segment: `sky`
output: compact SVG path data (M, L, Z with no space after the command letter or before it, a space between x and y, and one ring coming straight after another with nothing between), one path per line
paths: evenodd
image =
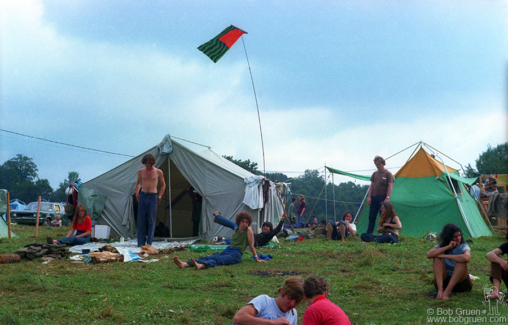
M173 1L93 0L0 0L1 38L0 164L20 154L30 157L37 164L39 178L47 178L54 189L74 170L85 182L156 146L167 134L211 147L216 153L259 163L259 169L297 177L309 168L323 171L325 166L366 175L375 170L374 155L389 157L421 141L445 154L441 156L450 167L471 166L482 152L507 141L508 53L508 1L330 1L262 1L220 0ZM248 32L215 64L196 48L214 37L231 24ZM412 147L387 160L387 167L393 172L403 165L413 151ZM264 167L259 123L249 65L256 92L264 143ZM197 152L206 148L180 141ZM334 177L336 183L353 179Z

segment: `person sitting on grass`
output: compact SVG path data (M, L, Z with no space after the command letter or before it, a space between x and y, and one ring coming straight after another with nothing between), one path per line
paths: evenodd
M206 268L219 266L222 265L231 265L240 263L242 258L243 253L248 244L257 263L267 263L263 260L259 260L254 247L254 235L250 226L252 222L252 217L246 210L241 212L236 215L236 223L238 227L235 229L231 244L224 251L213 254L209 256L202 257L197 260L191 259L191 261L183 262L176 256L173 259L174 263L181 269L188 267L194 266L195 270L201 270Z
M50 227L61 227L62 225L62 223L60 215L56 215L54 220L51 221Z
M468 292L472 290L473 284L469 276L468 265L471 256L469 247L465 242L460 228L453 223L445 224L443 229L439 235L440 243L427 252L427 259L433 259L434 285L438 291L436 300L447 300L451 292Z
M329 220L327 224L327 230L328 240L340 240L344 242L347 236L355 237L356 231L356 225L352 222L353 218L351 211L346 211L343 215L341 220L336 223L332 220Z
M296 276L291 276L284 281L284 285L277 290L279 294L277 298L272 298L266 295L260 295L253 299L236 313L233 319L233 324L241 325L248 324L297 324L297 312L295 307L300 304L304 297L303 282L303 278Z
M78 204L76 208L75 213L71 227L66 237L58 240L54 240L48 236L47 239L48 244L63 245L61 244L74 245L82 245L90 242L90 237L92 229L92 222L91 218L87 215L86 208L82 204ZM74 235L74 230L76 232Z
M398 230L402 228L401 222L399 218L396 214L393 207L392 203L384 201L381 205L380 212L381 210L381 216L379 220L379 226L377 230L381 235L377 236L367 233L361 234L361 238L364 242L371 243L369 242L386 243L398 243Z
M327 298L328 292L328 282L324 277L318 276L309 276L304 282L303 289L304 287L304 294L309 306L304 312L302 325L325 325L329 324L338 325L352 325L348 317L340 307L334 304Z
M490 280L493 284L493 291L491 295L487 296L487 298L494 299L502 299L503 296L500 292L501 279L508 288L508 261L505 260L500 256L508 253L508 242L502 244L497 248L487 253L486 256L487 260L491 262ZM505 302L508 303L508 300Z
M264 246L270 242L274 236L276 236L281 230L287 215L285 211L279 223L275 229L273 229L273 224L270 222L264 222L262 225L262 233L254 235L254 246L259 247ZM220 210L213 213L215 223L225 226L234 230L239 226L233 222L222 216ZM231 244L231 239L225 239L226 244Z

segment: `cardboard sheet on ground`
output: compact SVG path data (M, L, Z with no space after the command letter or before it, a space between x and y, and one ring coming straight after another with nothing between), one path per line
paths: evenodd
M105 245L109 245L116 248L122 248L127 250L133 253L140 253L141 251L140 247L137 247L137 240L133 239L122 243L118 242L109 243L101 242L96 243L92 242L82 245L74 246L69 249L70 252L77 253L81 254L83 249L90 249L90 252L98 251L99 248ZM153 241L152 246L159 250L167 249L182 245L184 246L189 245L195 242L197 240L189 240L185 241L173 241L169 242L161 241Z

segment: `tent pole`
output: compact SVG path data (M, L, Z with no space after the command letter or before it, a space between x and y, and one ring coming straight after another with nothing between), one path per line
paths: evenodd
M473 232L468 222L459 199L456 191L453 185L451 178L447 169L447 167L442 159L439 155L434 156L438 158L439 158L445 169L445 171L447 175L449 183L452 189L458 205L462 216L468 230L472 237L475 237Z
M326 220L328 220L327 211L327 191L326 184L327 186L326 169L327 171L326 166L326 162L325 164L324 174L325 186L325 214Z
M335 189L334 179L334 175L332 172L332 185L333 183L332 187L333 199L334 199L333 201L334 205L333 203L334 211L334 222L336 222L336 204L335 200L336 202Z
M169 155L167 160L168 162L168 183L169 201L170 222L170 238L174 238L173 237L172 229L173 230L172 216L171 195L171 174L170 167L171 161Z
M353 222L354 224L357 221L359 213L362 211L362 208L364 205L369 192L370 186L369 184L369 188L368 188L366 193L358 210L357 211L354 219Z

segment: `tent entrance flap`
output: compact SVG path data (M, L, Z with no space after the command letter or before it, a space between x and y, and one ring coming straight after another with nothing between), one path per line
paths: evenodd
M157 209L156 227L154 237L178 238L192 237L192 210L193 206L192 199L189 192L191 184L189 183L171 160L167 160L159 166L164 175L168 188L165 192Z

